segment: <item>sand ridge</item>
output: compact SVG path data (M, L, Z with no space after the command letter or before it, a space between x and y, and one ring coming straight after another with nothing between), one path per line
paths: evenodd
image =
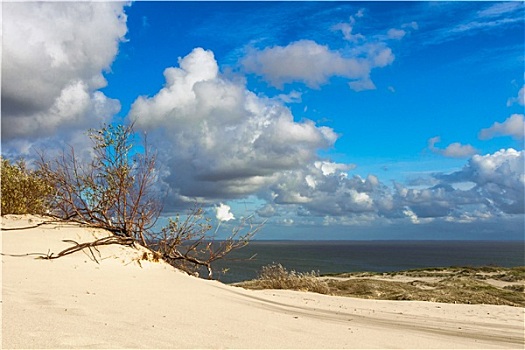
M85 242L110 233L73 224L54 223L26 229L2 231L2 254L2 269L2 348L9 348L306 348L524 348L524 308L492 305L458 305L427 302L381 301L329 296L312 293L276 290L253 291L188 276L165 263L142 260L144 250L120 246L99 246L98 264L86 253L77 253L54 260L43 260L30 256L11 256L15 254L57 252L69 246L63 239ZM2 218L2 228L13 228L33 225L45 219L26 216L10 216Z

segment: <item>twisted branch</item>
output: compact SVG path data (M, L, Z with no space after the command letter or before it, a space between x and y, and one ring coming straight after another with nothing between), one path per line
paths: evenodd
M99 263L93 251L94 248L100 255L100 253L96 247L100 246L116 244L127 246L133 246L136 241L132 238L128 237L116 236L107 236L109 237L104 237L91 242L81 243L71 240L63 240L63 242L75 244L73 245L75 246L64 249L55 256L53 253L45 255L43 253L39 258L48 260L55 259L83 250L87 248L90 252L92 257L95 262Z

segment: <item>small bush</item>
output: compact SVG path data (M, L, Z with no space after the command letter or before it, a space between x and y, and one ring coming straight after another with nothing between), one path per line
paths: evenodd
M280 264L272 264L262 267L258 277L257 283L261 288L270 289L287 289L316 292L323 294L329 294L330 289L326 282L319 279L319 274L314 271L307 273L299 273L293 270L289 271Z
M503 287L504 289L513 291L518 292L525 292L525 286L523 285L508 285Z
M21 160L13 164L7 159L1 158L1 215L12 214L45 214L50 208L48 200L53 193L54 189L41 175L38 171L33 171L27 168L25 161Z

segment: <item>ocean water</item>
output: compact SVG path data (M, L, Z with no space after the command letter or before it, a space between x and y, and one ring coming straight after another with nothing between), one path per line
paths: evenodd
M493 265L506 267L525 266L525 242L521 241L504 242L486 241L252 241L248 246L233 252L225 260L217 261L214 267L215 278L227 283L232 283L255 278L263 266L273 263L280 263L289 270L293 269L299 272L317 271L322 274L365 271L378 272L386 272L429 267L470 266L478 266ZM247 260L254 255L253 259Z

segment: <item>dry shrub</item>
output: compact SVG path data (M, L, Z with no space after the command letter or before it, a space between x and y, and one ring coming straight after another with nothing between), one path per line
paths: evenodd
M149 247L159 254L163 259L173 266L192 275L199 275L206 270L210 280L213 276L212 264L216 261L224 258L232 251L246 246L251 238L261 229L263 224L253 225L251 217L241 219L240 224L234 227L230 236L223 240L217 242L214 238L215 233L211 233L210 219L205 217L205 211L196 204L187 214L185 219L178 215L174 219L170 218L167 225L161 229L160 233L153 235L153 242Z
M319 279L319 274L314 271L307 273L300 273L293 270L289 271L280 264L273 263L262 268L259 274L257 282L258 287L266 289L287 289L305 291L315 292L323 294L330 294L330 289L326 282Z
M224 258L232 251L246 246L251 238L261 229L265 222L253 225L251 216L241 220L226 239L220 241L215 239L218 228L212 233L210 219L205 218L205 211L197 204L183 217L170 218L167 226L157 232L156 223L161 213L163 198L166 194L161 179L161 172L156 165L156 152L148 145L146 135L137 136L132 125L104 125L101 129L91 129L88 134L92 142L91 159L80 158L73 146L59 153L58 157L49 159L41 152L36 171L27 170L25 163L21 161L13 165L2 158L1 208L3 214L48 214L59 219L72 221L107 230L114 234L110 240L102 239L75 245L56 254L43 255L47 259L54 259L88 248L96 262L92 249L101 245L116 244L128 245L138 243L152 251L153 261L161 259L178 268L191 273L206 269L210 280L213 276L212 263ZM142 260L150 260L149 254L144 254ZM133 144L134 140L139 142L138 146Z
M155 225L161 209L161 192L158 187L158 173L155 167L157 154L149 147L145 134L137 146L142 152L134 152L133 143L137 138L132 124L127 126L121 125L105 125L100 129L92 129L87 133L92 143L92 159L88 160L78 156L76 150L72 147L61 152L57 158L49 159L42 153L38 164L39 170L55 189L53 214L61 218L108 230L119 236L132 238L147 247L147 234Z

